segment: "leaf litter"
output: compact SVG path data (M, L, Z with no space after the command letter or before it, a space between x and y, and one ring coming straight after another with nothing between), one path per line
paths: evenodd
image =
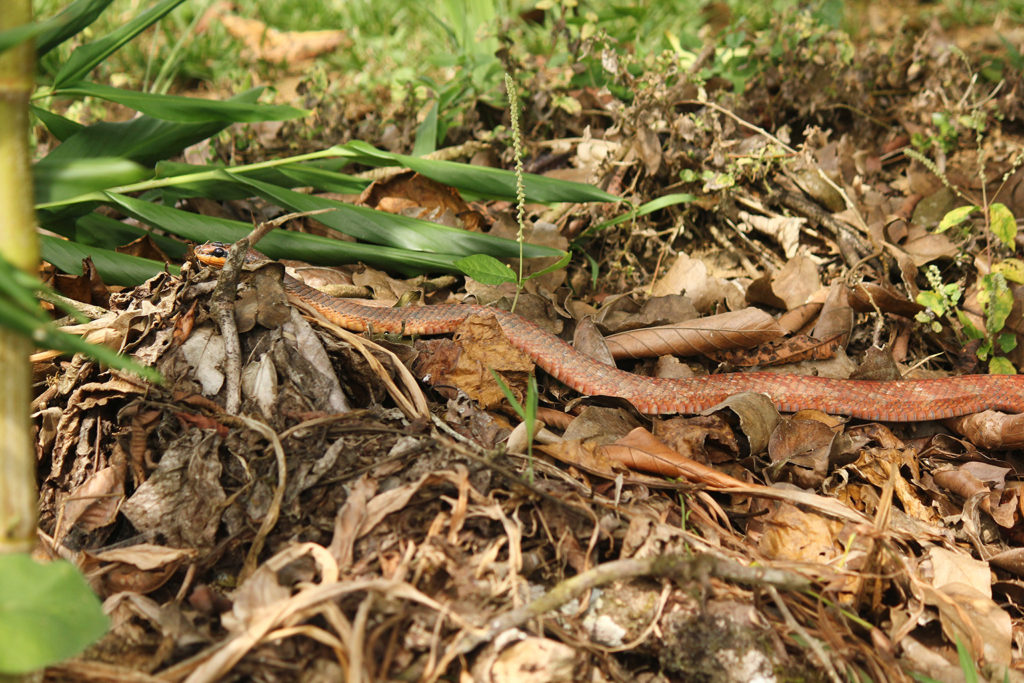
M909 680L912 672L947 681L961 674L957 646L994 678L1016 680L1021 666L1021 502L1016 453L1021 444L1020 417L992 413L892 429L808 411L782 417L763 395L737 395L703 415L648 420L619 401L583 400L548 382L533 448L504 449L516 423L489 371L496 367L523 403L530 366L512 352L491 320L473 320L453 340L408 340L354 334L292 308L280 286L280 265L247 272L227 308L238 341L230 341L211 300L216 274L188 263L180 280L166 276L109 296L110 316L80 330L116 329L108 342L161 370L168 382L156 387L78 359L37 358L37 374L50 382L34 403L40 462L42 547L83 567L113 619L111 633L80 659L52 669L54 677L179 681L452 679L510 680L769 680L773 678ZM565 165L550 170L646 202L673 185L700 198L594 233L586 245L602 276L580 267L527 285L536 303L519 311L588 341L579 345L664 377L707 372L711 364L666 360L664 356L709 357L731 366L786 364L781 371L871 377L939 375L920 360L936 350L961 372L979 361L948 333L929 335L915 322L921 265L968 263L984 273L993 261L978 240L932 229L959 200L940 178L965 193L985 190L1021 216L1015 133L1008 123L984 139L985 174L971 145L941 155L937 167L896 155L914 135L933 135L930 114L952 105L934 96L970 86L932 32L915 45L897 42L891 54L867 51L857 68L883 76L894 94L868 102L862 74L821 59L773 66L728 108L702 103L690 84L647 74L628 105L591 87L571 94L590 114L550 119L550 138L536 148L556 150ZM405 173L375 184L361 200L451 225L506 230L513 207L496 202L468 206L453 190ZM456 279L400 281L366 267L317 270L333 286L434 302L459 299ZM564 244L617 209L531 207L532 215ZM1020 116L1008 86L975 107L1014 123ZM57 286L79 299L104 300L92 274ZM552 73L537 68L532 115L551 114L542 84ZM467 283L477 299L491 304L508 294ZM978 289L966 286L965 313L979 316ZM834 114L852 103L874 109L850 120ZM883 362L856 364L873 346ZM693 169L708 171L699 180L679 181ZM834 93L813 86L828 74ZM871 116L892 121L880 131Z

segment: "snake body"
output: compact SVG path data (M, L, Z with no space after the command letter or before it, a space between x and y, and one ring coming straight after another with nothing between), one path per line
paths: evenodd
M528 355L544 371L584 395L620 397L647 414L696 414L737 393L752 391L768 395L782 412L808 409L878 421L906 422L950 418L991 409L1015 413L1024 413L1024 375L971 375L934 379L884 381L840 379L764 372L736 373L677 379L643 377L619 369L580 353L562 339L515 314L484 306L468 304L447 304L397 308L380 308L330 296L286 274L283 281L287 293L319 312L325 318L349 330L414 335L450 334L470 315L494 316L511 344ZM227 254L226 245L209 242L195 249L199 261L219 268ZM260 258L257 252L251 252L250 259Z

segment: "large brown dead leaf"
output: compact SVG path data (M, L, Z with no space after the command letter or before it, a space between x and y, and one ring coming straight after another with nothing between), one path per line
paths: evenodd
M365 189L359 199L359 203L385 212L413 217L449 226L480 232L485 226L484 216L470 207L456 189L411 171L407 171L373 183Z
M614 358L637 358L670 355L688 356L712 353L723 349L748 348L780 336L782 332L773 317L759 309L751 307L738 311L724 313L681 323L619 333L605 339Z

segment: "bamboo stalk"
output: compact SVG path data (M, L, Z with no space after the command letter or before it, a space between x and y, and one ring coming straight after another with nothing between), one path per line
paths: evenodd
M32 340L0 328L0 552L24 552L30 550L35 543L37 498L35 478L35 457L29 413L31 398L31 367L28 358L33 349ZM28 135L28 105L33 86L34 46L30 41L0 53L0 254L17 267L33 274L38 266L39 253L36 234ZM4 7L0 14L0 30L9 29L31 21L31 0L3 0Z

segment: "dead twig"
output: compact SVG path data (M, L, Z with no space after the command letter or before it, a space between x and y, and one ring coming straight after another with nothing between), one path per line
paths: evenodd
M682 584L697 581L703 583L712 578L753 585L766 585L793 591L809 590L811 583L808 579L787 571L760 567L749 567L733 561L708 554L697 554L690 556L673 554L639 559L628 559L609 562L561 582L541 597L520 608L510 610L491 620L483 631L462 633L449 648L445 656L434 669L424 675L425 680L436 680L456 657L467 654L480 645L491 640L508 629L520 627L528 621L557 609L586 591L616 581L645 577L665 577Z

